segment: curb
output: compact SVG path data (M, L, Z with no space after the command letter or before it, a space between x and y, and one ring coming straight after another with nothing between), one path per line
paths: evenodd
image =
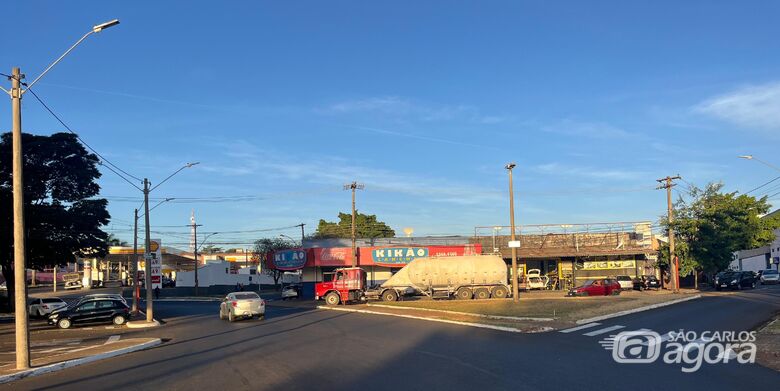
M47 365L22 371L12 374L0 376L0 384L7 383L29 377L35 376L85 364L96 361L121 355L141 350L147 349L151 347L159 345L162 343L161 339L156 339L140 344L99 354Z
M136 329L140 328L144 328L159 327L160 325L159 321L155 320L152 321L154 322L139 321L133 322L127 322L126 325L127 328Z
M554 320L554 318L517 317L509 316L492 315L445 310L431 309L416 307L396 306L376 304L365 304L371 307L403 309L408 309L426 311L436 312L459 315L473 316L491 319L504 320L529 321L536 321L541 322Z
M515 328L482 324L449 320L428 318L418 316L399 314L393 314L375 311L351 309L323 306L317 306L318 309L322 309L347 312L360 313L378 315L392 316L413 319L421 320L444 323L466 326L489 329L506 332L519 333L531 333ZM539 330L531 331L532 332L544 332L554 330L550 327L544 327Z
M697 299L702 297L701 293L693 296L679 299L656 304L646 306L633 309L627 310L622 311L611 314L596 317L578 320L574 323L579 324L584 324L603 320L626 315L645 311L680 303L691 300Z

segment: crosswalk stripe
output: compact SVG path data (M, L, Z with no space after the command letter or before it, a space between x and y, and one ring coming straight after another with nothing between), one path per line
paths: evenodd
M594 327L600 325L600 323L593 322L595 323L591 323L576 327L567 329L561 330L558 332L564 333L568 333L588 328Z
M626 326L616 325L597 330L587 333L583 334L586 336L594 336L610 332L611 331L617 330L625 327Z

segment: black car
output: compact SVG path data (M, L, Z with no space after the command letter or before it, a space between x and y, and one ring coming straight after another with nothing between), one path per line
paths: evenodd
M648 289L660 289L661 285L659 280L656 276L652 275L644 275L646 276L641 276L633 279L633 289L642 291Z
M48 323L66 329L77 323L112 323L116 325L123 325L130 317L129 307L121 301L116 299L102 298L95 299L87 300L68 308L53 312L48 318Z
M727 289L732 289L755 288L757 279L755 273L750 271L744 271L740 272L734 272L720 273L716 275L714 283L716 290Z

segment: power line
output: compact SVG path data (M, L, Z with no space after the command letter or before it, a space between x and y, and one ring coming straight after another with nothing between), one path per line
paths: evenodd
M778 176L773 179L762 184L744 193L744 194L748 194L752 192L770 184L780 179L780 176Z
M72 134L85 146L99 157L104 162L108 164L107 168L121 177L126 181L141 191L140 187L139 187L120 174L109 167L110 166L130 177L140 182L142 181L137 177L130 174L104 157L87 143L63 121L30 87L26 91L31 92L36 99L54 118Z

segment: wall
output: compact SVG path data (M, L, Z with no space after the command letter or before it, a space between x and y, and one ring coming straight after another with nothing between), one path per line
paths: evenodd
M229 274L230 262L222 262L218 263L211 263L199 267L198 272L199 287L206 287L214 285L234 286L238 283L245 285L256 284L258 280L258 275L240 274ZM176 273L176 287L194 287L194 271L190 272L180 271Z
M765 254L756 255L748 258L744 258L740 260L740 266L738 270L747 271L752 271L757 272L757 271L766 269L767 267L768 254L764 253Z

